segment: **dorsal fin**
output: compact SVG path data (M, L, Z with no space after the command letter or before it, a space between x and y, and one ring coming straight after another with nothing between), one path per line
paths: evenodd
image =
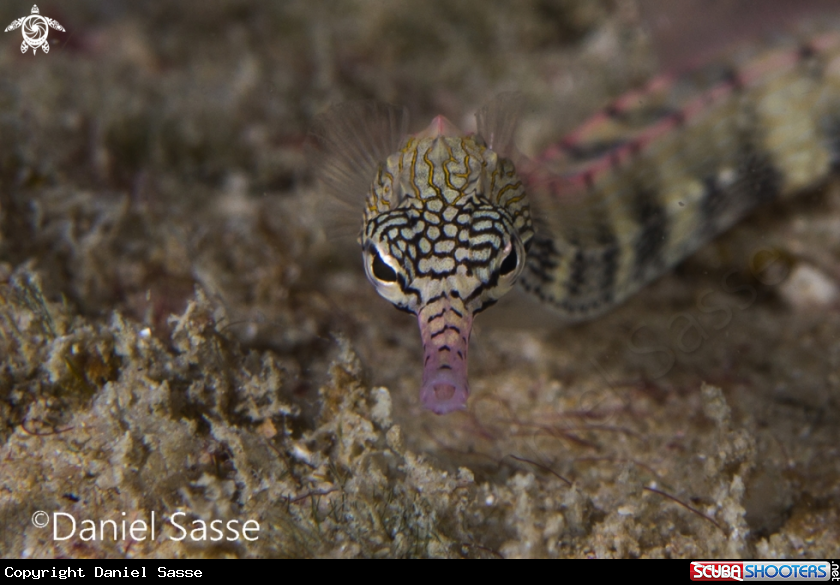
M486 142L489 147L502 156L508 158L513 158L516 153L515 144L515 134L524 105L524 96L518 92L506 92L497 95L488 102L476 113L477 127L477 132Z
M354 205L361 204L375 177L380 164L390 155L398 150L407 133L408 115L407 109L374 101L356 101L335 105L315 119L310 134L309 161L315 172L328 192L342 201Z

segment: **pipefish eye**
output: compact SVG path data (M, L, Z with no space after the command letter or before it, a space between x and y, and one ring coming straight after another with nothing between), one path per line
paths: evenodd
M505 276L513 272L517 268L518 262L518 257L516 247L515 245L512 245L510 251L503 261L500 267L500 274Z
M378 280L389 283L397 282L397 274L395 270L387 264L384 261L377 250L374 247L370 252L372 256L371 272Z

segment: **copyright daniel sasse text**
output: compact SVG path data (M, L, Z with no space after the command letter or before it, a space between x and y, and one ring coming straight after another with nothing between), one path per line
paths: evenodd
M62 541L77 537L83 541L156 541L161 534L165 540L196 542L218 542L255 541L259 539L260 525L256 520L219 519L207 520L199 519L188 521L186 512L176 512L162 518L153 511L148 519L121 512L119 519L106 519L97 521L90 519L79 520L71 514L64 512L51 512L37 511L32 516L32 524L39 528L44 528L51 524L53 541Z
M54 566L50 569L19 569L12 566L6 566L3 575L8 578L30 579L57 578L61 580L71 578L98 577L128 577L141 578L147 576L146 567L144 566L138 569L106 569L95 565L92 576L89 569L81 569L65 568L57 570ZM202 570L184 569L173 569L158 565L155 577L164 578L202 577Z

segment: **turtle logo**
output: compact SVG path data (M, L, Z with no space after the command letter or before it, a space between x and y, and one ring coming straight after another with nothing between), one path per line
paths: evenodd
M33 5L30 15L15 20L7 27L4 32L14 30L22 26L23 42L21 45L21 52L25 53L30 46L33 50L33 56L39 47L45 54L49 52L49 43L47 39L49 27L64 32L65 30L57 21L40 15L37 5Z

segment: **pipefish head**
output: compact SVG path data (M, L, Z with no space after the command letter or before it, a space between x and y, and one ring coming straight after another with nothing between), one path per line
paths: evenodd
M527 250L534 235L526 193L511 160L493 150L481 135L463 135L442 118L436 118L426 132L402 138L401 144L371 169L373 180L367 191L360 241L366 275L379 294L401 310L417 315L424 349L424 370L420 395L424 406L438 415L465 408L469 392L467 373L468 346L474 316L497 301L513 287L524 268Z

